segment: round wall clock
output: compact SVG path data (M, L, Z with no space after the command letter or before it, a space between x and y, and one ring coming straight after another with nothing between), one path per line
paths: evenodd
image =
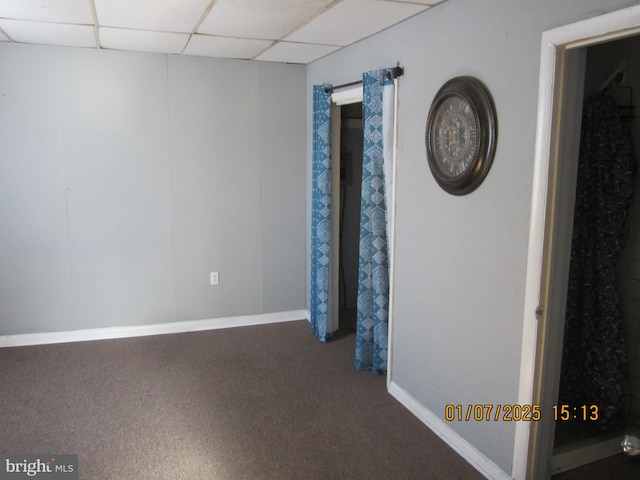
M497 123L494 105L489 93L480 81L472 77L463 76L454 78L446 82L437 93L431 105L427 120L425 138L428 164L437 183L447 192L454 195L462 195L470 193L478 187L487 175L494 157L497 134Z

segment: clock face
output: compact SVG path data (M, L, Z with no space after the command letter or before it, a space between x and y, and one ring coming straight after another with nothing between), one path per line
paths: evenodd
M475 111L470 103L461 96L451 95L444 99L434 114L433 121L432 140L434 149L435 161L443 176L455 179L466 173L471 168L479 150L479 122Z
M425 136L428 163L435 180L447 192L456 195L468 194L477 188L487 175L494 156L497 131L495 114L493 104L488 92L479 81L471 77L457 77L446 82L436 95L432 103L427 120Z

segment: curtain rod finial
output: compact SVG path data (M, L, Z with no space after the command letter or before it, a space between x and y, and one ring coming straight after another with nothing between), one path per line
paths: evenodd
M404 73L404 69L398 65L397 66L390 69L386 71L385 77L388 79L394 79L403 75Z

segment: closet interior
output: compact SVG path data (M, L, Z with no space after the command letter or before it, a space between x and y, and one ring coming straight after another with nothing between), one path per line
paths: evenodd
M569 400L584 403L616 404L611 410L600 408L597 422L583 416L580 407L575 419L573 409L570 421L556 421L554 449L554 474L616 455L622 455L620 440L625 434L640 435L640 175L637 171L640 151L640 123L636 107L640 100L640 35L587 47L580 161L582 166L585 147L591 152L606 149L599 146L606 143L618 145L628 142L631 153L631 162L616 148L610 147L613 159L602 155L588 173L578 173L574 228L560 390L559 405ZM605 259L610 253L597 252L600 260L574 252L593 239L593 233L575 234L580 228L581 214L590 216L592 222L621 225L620 231L614 235L615 258ZM590 132L594 123L606 123L607 108L601 106L612 100L612 110L623 134L614 139L607 125ZM572 293L572 277L579 277L580 282L598 284L592 299ZM612 280L605 279L599 265L604 262L614 263ZM598 184L590 190L583 190L581 183L596 175ZM595 265L587 267L587 274L574 266L577 256L583 262ZM604 317L615 318L606 331L599 319ZM577 320L571 320L572 309ZM584 136L589 134L589 141L585 143ZM637 462L640 470L640 457L635 457ZM610 200L616 206L606 205Z

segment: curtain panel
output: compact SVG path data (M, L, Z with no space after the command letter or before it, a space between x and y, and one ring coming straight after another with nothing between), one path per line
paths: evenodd
M312 167L312 212L311 235L311 281L310 304L310 320L312 332L319 340L324 342L330 337L332 332L327 332L329 308L331 215L331 159L330 130L331 93L326 92L323 85L316 85L313 91L313 144Z
M600 408L599 417L594 426L604 432L613 431L624 425L624 410L627 393L627 356L622 315L616 284L617 264L634 189L636 164L631 140L621 124L617 107L613 99L606 92L597 92L584 101L573 229L559 397L559 402L573 405L598 404Z
M395 80L396 72L392 69L380 69L363 74L363 115L364 133L361 205L355 366L359 370L367 370L377 374L387 373L389 305L389 284L392 213L387 207L391 202L395 141ZM331 124L331 94L326 91L324 85L315 85L313 93L312 215L311 224L311 278L310 319L312 332L321 342L331 338L332 332L328 331L331 241Z
M360 237L359 272L357 308L356 357L356 369L361 370L370 370L374 373L386 373L387 368L389 303L389 281L390 261L388 196L392 191L391 187L394 141L394 106L395 90L394 77L387 68L365 73L363 77L363 98L364 142Z

